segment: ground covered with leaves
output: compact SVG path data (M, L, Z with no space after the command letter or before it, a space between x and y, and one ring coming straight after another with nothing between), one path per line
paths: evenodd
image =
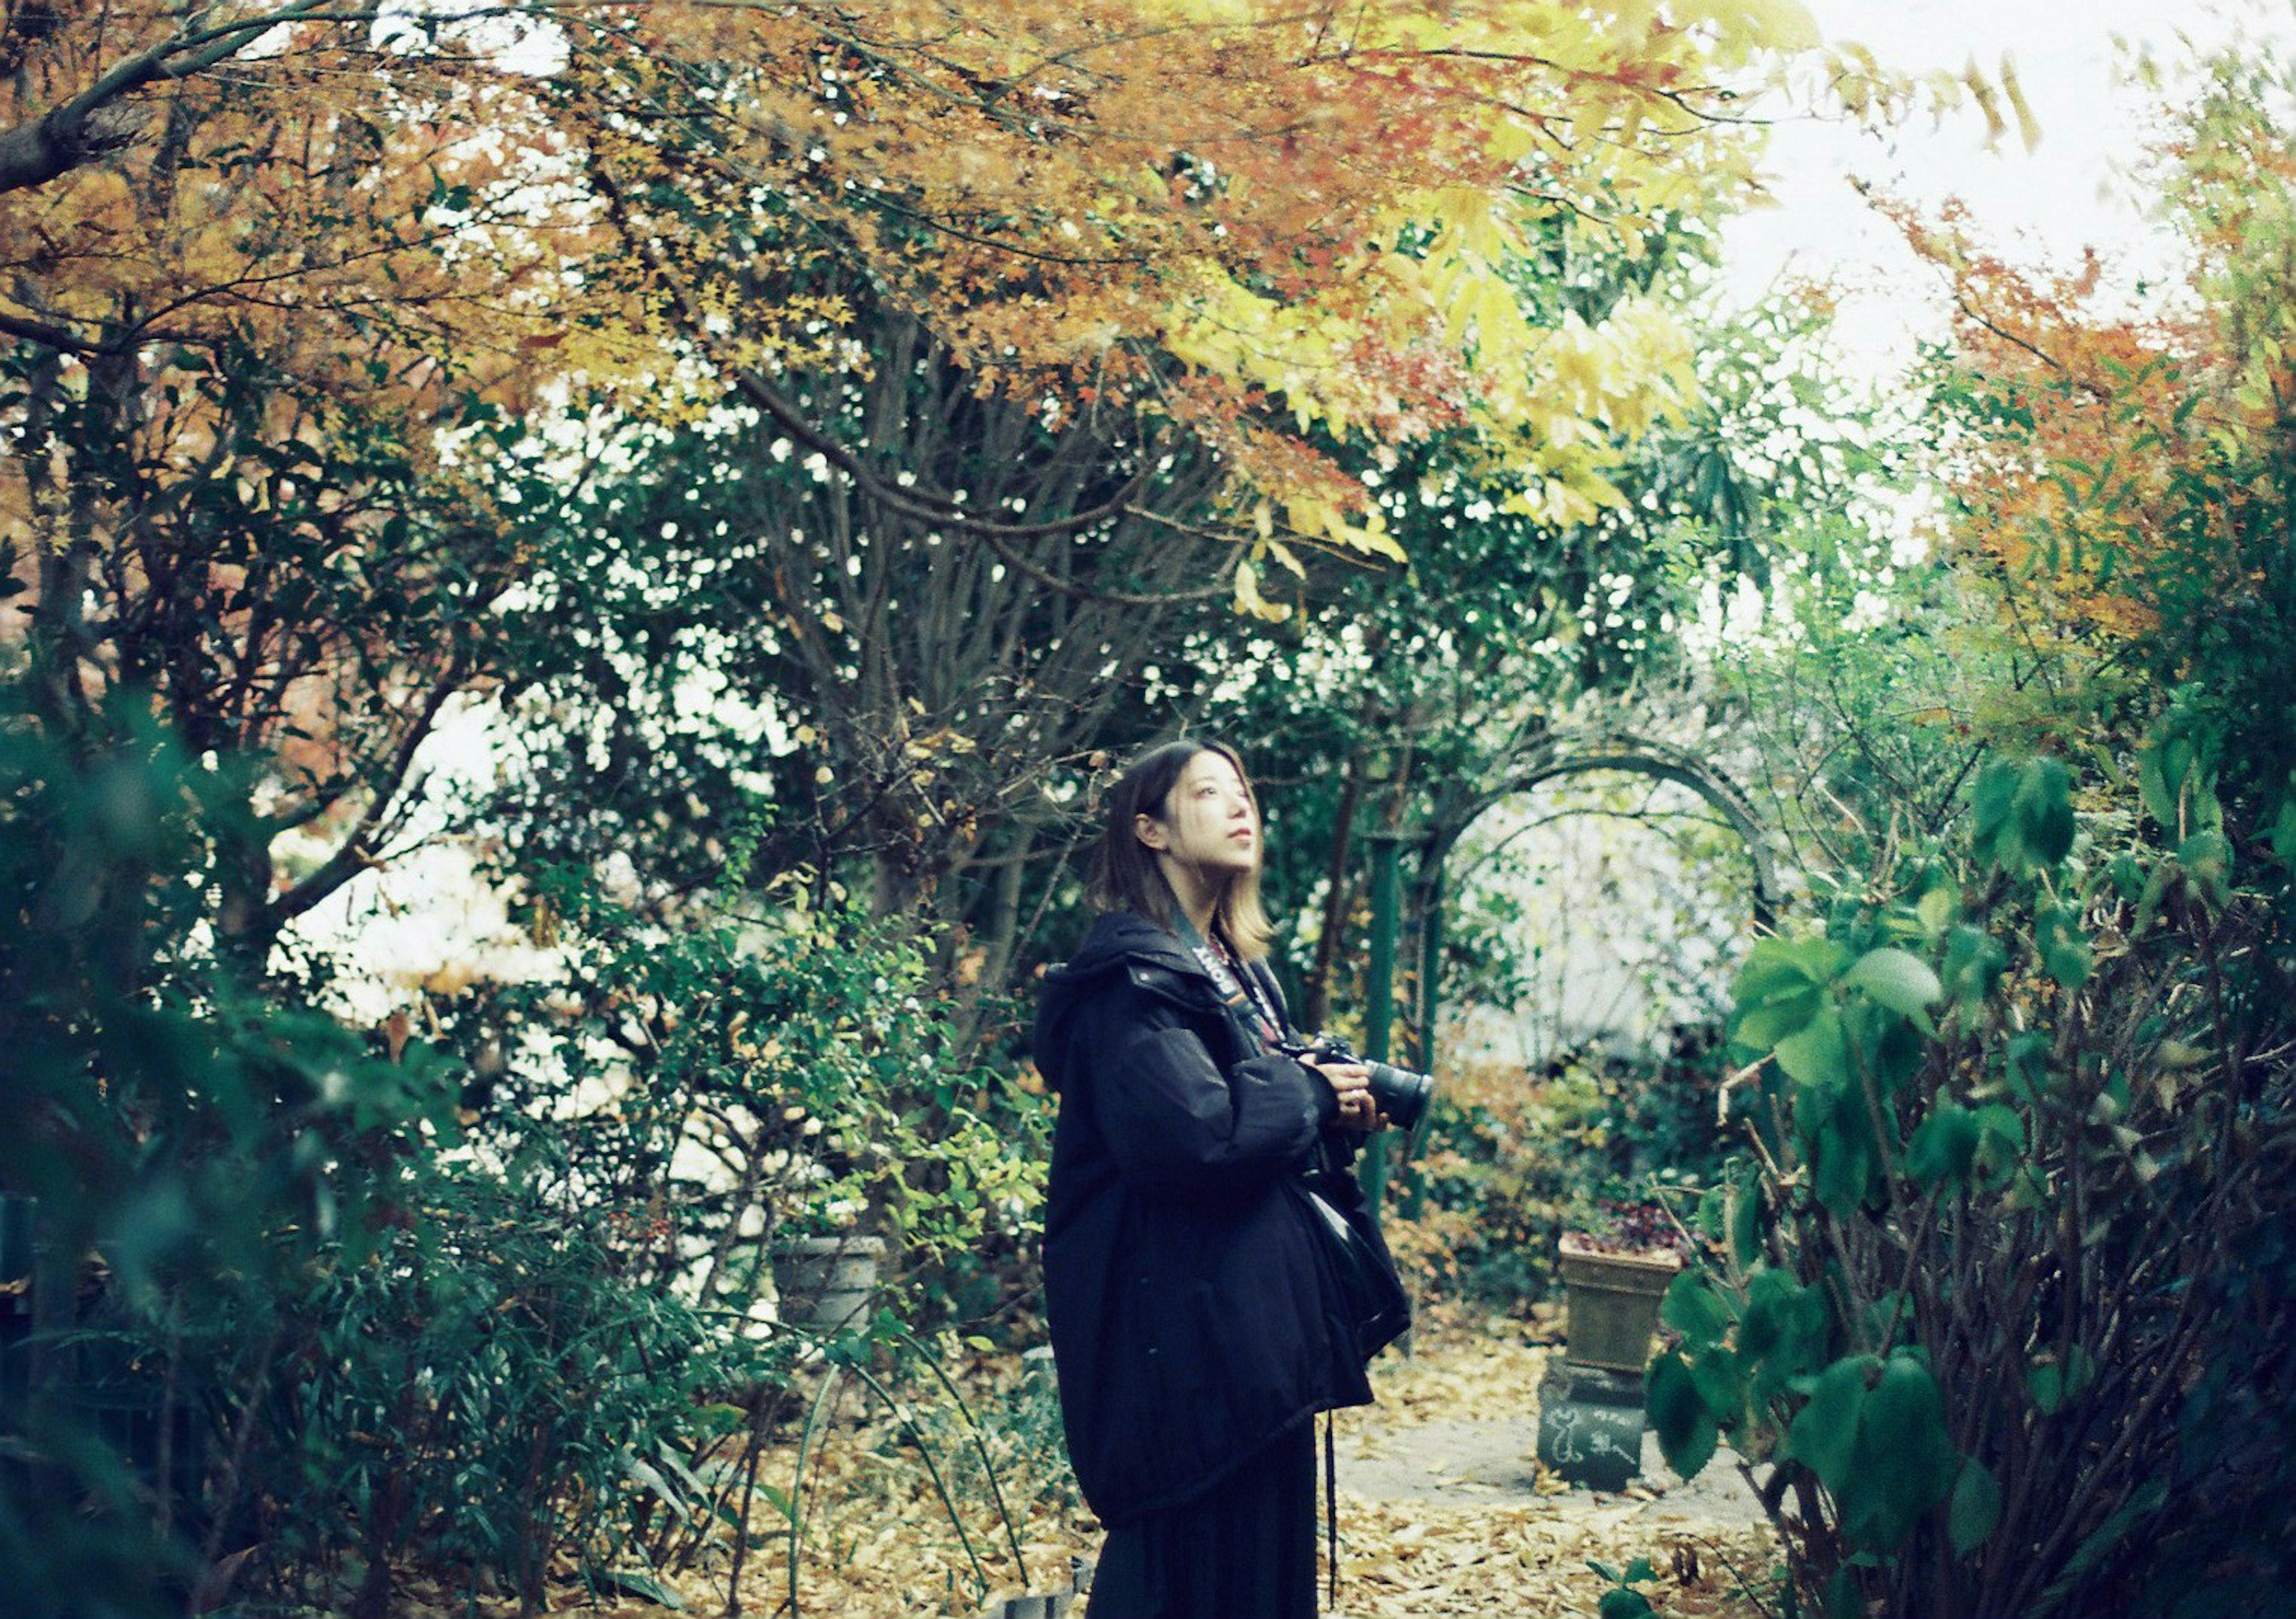
M1775 1541L1747 1501L1710 1477L1687 1487L1660 1471L1620 1495L1575 1490L1536 1462L1537 1392L1550 1353L1542 1323L1448 1321L1421 1330L1408 1354L1390 1353L1375 1370L1380 1406L1339 1417L1341 1585L1332 1619L1594 1615L1639 1561L1649 1572L1631 1586L1659 1615L1705 1619L1758 1615L1775 1582ZM639 1619L730 1611L750 1615L832 1615L849 1619L976 1615L1006 1595L1064 1590L1098 1549L1098 1528L1066 1476L1050 1391L1013 1356L980 1355L955 1380L964 1404L931 1378L933 1398L903 1385L895 1399L820 1375L809 1420L800 1417L767 1455L750 1510L750 1538L737 1574L730 1533L700 1567L651 1575L682 1607L638 1599L638 1584L589 1593L569 1584L550 1611ZM438 1603L440 1614L472 1611L460 1594ZM1088 1619L1088 1595L1071 1611Z

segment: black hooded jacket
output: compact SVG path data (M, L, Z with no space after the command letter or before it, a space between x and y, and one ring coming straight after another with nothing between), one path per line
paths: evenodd
M1289 1057L1264 1051L1230 1021L1204 969L1171 932L1133 914L1103 915L1076 957L1047 976L1034 1034L1037 1066L1062 1099L1054 1141L1045 1237L1047 1312L1070 1453L1086 1501L1111 1527L1189 1501L1269 1440L1324 1410L1369 1402L1371 1392L1347 1321L1332 1318L1317 1241L1297 1188L1338 1111L1330 1085ZM1362 1202L1351 1174L1324 1190Z

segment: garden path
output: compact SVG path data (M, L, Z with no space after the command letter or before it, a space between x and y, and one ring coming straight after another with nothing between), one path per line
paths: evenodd
M1573 1488L1539 1467L1536 1458L1537 1391L1552 1348L1529 1340L1520 1323L1497 1321L1425 1333L1409 1357L1389 1355L1374 1370L1380 1404L1341 1417L1339 1440L1342 1584L1332 1619L1546 1619L1593 1615L1610 1582L1587 1566L1596 1560L1618 1569L1646 1558L1657 1574L1639 1587L1662 1615L1714 1617L1760 1612L1749 1592L1766 1589L1776 1543L1733 1454L1724 1451L1692 1482L1673 1476L1646 1436L1642 1477L1615 1495Z

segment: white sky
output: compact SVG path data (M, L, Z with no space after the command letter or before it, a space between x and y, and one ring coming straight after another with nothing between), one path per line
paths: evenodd
M1841 123L1789 121L1774 129L1769 163L1777 205L1734 222L1724 235L1726 297L1750 301L1783 274L1832 280L1844 293L1837 331L1845 353L1863 367L1891 372L1909 356L1915 336L1941 333L1944 307L1936 274L1914 261L1893 226L1873 212L1849 184L1853 177L1918 203L1961 198L1988 245L2026 262L2075 266L2085 246L2157 271L2169 262L2159 239L2147 242L2144 200L2134 192L2128 170L2145 144L2158 98L2116 82L2117 37L2169 63L2190 55L2180 40L2218 44L2241 34L2296 42L2291 0L1804 0L1828 43L1862 43L1887 67L1912 72L1959 72L1972 61L1995 83L2005 54L2011 58L2042 135L2030 152L2013 131L1988 150L1984 116L1973 106L1935 125L1926 116L1878 136Z

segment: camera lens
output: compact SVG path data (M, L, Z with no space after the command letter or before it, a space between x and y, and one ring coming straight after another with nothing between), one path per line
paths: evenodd
M1397 1129L1408 1132L1415 1129L1431 1099L1433 1083L1432 1076L1376 1061L1369 1063L1369 1090L1380 1112L1383 1113Z

